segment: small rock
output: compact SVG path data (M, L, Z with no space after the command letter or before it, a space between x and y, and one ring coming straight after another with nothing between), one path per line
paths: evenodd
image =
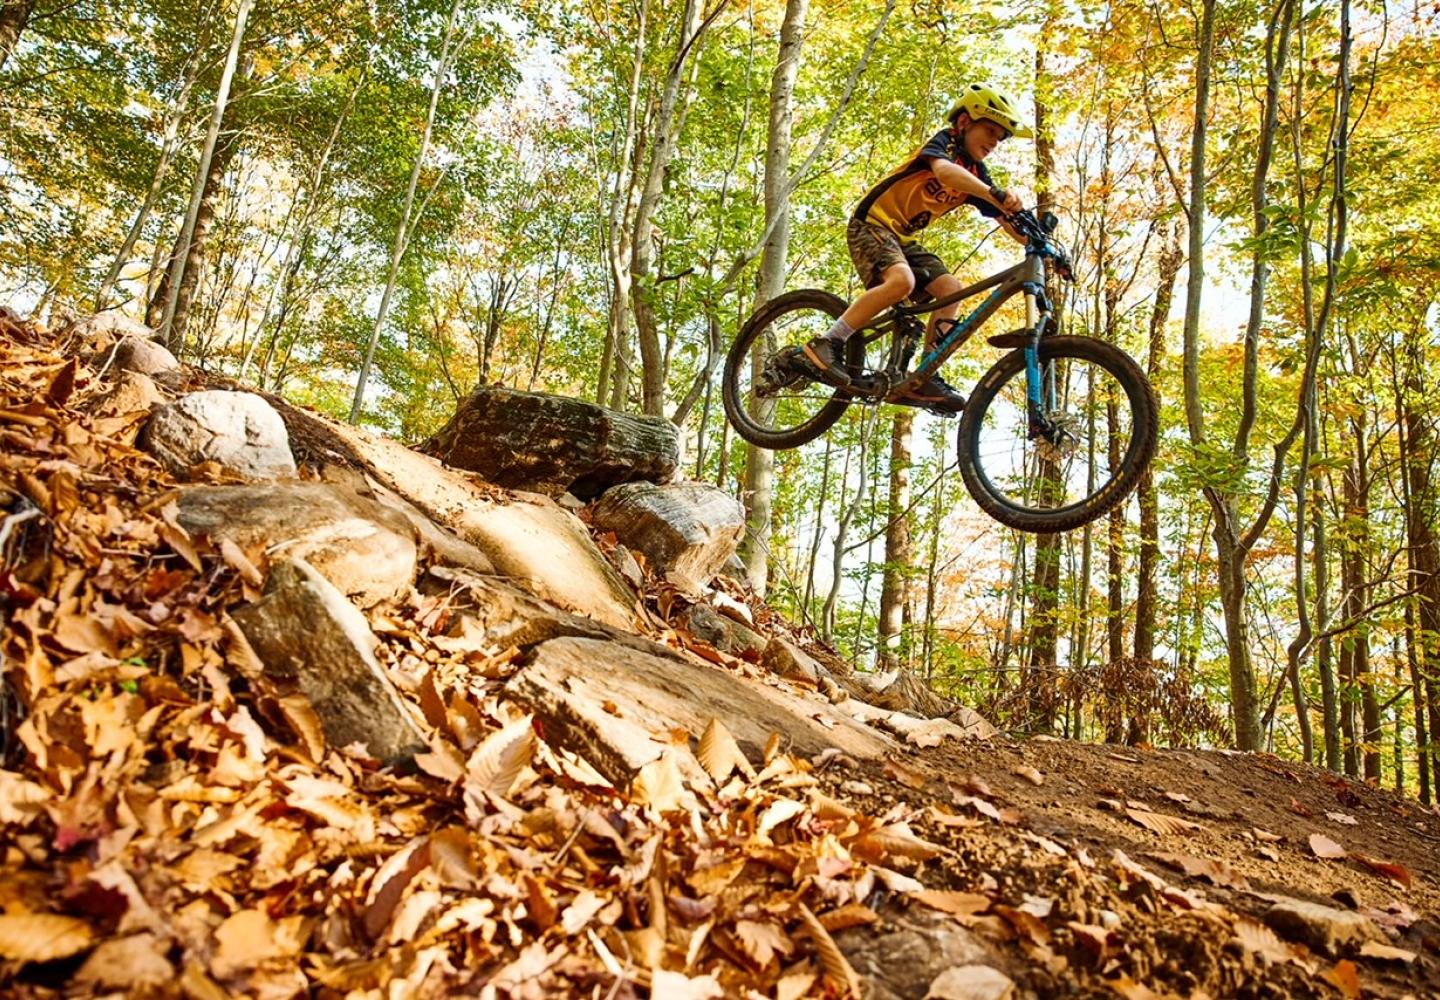
M968 965L953 967L944 971L931 983L924 1000L1011 1000L1015 994L1015 984L1008 976L993 967L985 965Z
M151 328L116 311L105 311L78 322L71 332L84 347L93 352L106 350L123 338L129 337L147 340L153 338L154 332Z
M605 492L594 509L593 522L598 529L612 531L622 543L644 554L655 573L673 580L681 589L697 595L713 579L736 549L744 530L744 510L738 502L722 491L705 483L689 482L659 485L643 481L619 485Z
M195 465L211 460L251 480L295 477L297 471L284 422L267 401L252 393L211 390L186 395L176 402L156 409L142 434L142 444L177 475L186 475Z
M841 784L840 789L848 794L866 796L870 796L874 794L874 788L869 783L858 780L847 780Z
M867 986L869 1000L909 1000L926 997L933 983L943 974L958 967L992 966L1000 962L988 944L951 918L937 912L916 908L902 912L885 911L881 922L845 930L835 934L835 941ZM982 996L1005 997L1008 993L978 993Z
M708 604L700 603L692 606L680 615L678 621L696 637L722 651L737 656L762 654L768 641L753 630L721 614Z
M179 524L192 534L230 540L247 553L261 547L276 557L302 559L364 608L407 593L416 575L417 549L413 528L401 513L343 487L323 483L289 482L262 486L197 486L183 490L179 499Z
M364 617L338 589L301 558L279 562L271 570L264 597L256 603L237 609L231 614L281 696L298 690L310 701L320 719L328 746L339 748L360 742L370 755L392 765L406 762L427 749L425 739L374 654L376 641Z
M577 511L583 508L588 504L567 491L556 498L556 502L561 506L570 511Z
M1333 957L1352 953L1367 941L1385 943L1384 935L1370 919L1360 914L1287 897L1273 897L1279 900L1263 915L1264 922L1283 937L1301 942L1316 950Z
M116 369L151 376L162 376L179 368L179 362L167 348L155 341L134 336L126 336L119 341L107 355Z
M824 672L822 667L810 656L793 643L776 635L770 639L761 656L761 665L780 676L816 684Z

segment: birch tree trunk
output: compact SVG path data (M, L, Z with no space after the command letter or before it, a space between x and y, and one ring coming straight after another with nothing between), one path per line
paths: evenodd
M879 667L885 671L899 667L903 622L913 558L909 519L911 450L914 422L914 411L907 408L896 413L893 421L891 441L889 497L883 575L878 617L878 647Z
M777 63L771 80L764 186L765 217L768 234L761 255L761 264L755 303L757 308L783 291L789 236L789 180L794 83L799 69L808 0L787 0L780 36ZM768 588L773 486L773 452L747 444L742 501L745 505L747 529L740 553L746 567L747 579L758 595L764 595ZM751 359L757 370L763 365L762 356L775 346L762 343ZM759 419L769 419L766 412Z
M183 346L172 330L191 253L191 246L207 189L218 190L218 172L212 178L212 162L229 101L231 87L239 61L241 47L247 22L254 0L239 0L229 49L216 94L211 120L201 152L187 214L169 271L168 287L171 291L164 296L166 304L158 326L159 339L178 356ZM225 159L234 151L235 143L226 146L230 152ZM213 195L210 213L213 213Z
M630 297L641 354L642 411L648 415L663 416L664 393L663 360L652 298L655 293L651 273L655 224L666 176L678 139L682 87L686 84L688 60L697 51L707 23L702 21L703 8L700 0L686 0L675 56L668 72L651 132L655 139L633 226Z
M409 241L415 197L419 178L428 149L440 96L449 67L449 57L458 13L463 0L453 0L448 16L439 59L436 66L427 115L420 142L412 168L391 254L387 279L367 345L348 418L351 424L357 424L363 408L365 392L377 344L387 318L404 253Z

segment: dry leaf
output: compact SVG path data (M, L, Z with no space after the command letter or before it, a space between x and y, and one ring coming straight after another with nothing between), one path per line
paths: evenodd
M925 775L911 769L892 759L887 759L884 766L884 775L912 789L919 789L924 788L928 780Z
M768 966L777 953L787 957L793 949L793 943L780 927L772 923L747 920L737 920L734 927L734 933L744 952L755 964L756 968L763 970Z
M750 779L755 778L755 772L730 732L717 718L711 718L700 740L697 755L699 762L717 783L723 783L734 770L738 769Z
M0 915L0 957L22 963L52 961L77 954L90 946L95 934L87 922L74 917L43 913Z
M170 946L169 940L163 942L153 934L149 933L111 939L100 944L77 972L74 979L76 983L97 986L107 989L132 991L139 995L150 995L144 987L153 987L170 981L175 976L175 970L166 956Z
M521 773L530 763L536 746L532 715L526 715L486 737L470 756L466 766L468 782L500 798L506 798Z
M941 912L958 917L966 917L981 914L988 910L992 901L987 895L977 893L941 890L924 890L912 894L911 898Z
M1257 827L1251 830L1252 834L1258 841L1275 843L1283 841L1285 838L1281 835L1276 834L1269 832Z
M1407 868L1400 864L1381 861L1359 853L1350 853L1349 858L1373 872L1393 881L1407 889L1411 888L1413 878Z
M1248 880L1222 861L1184 855L1156 852L1150 856L1173 868L1183 871L1188 876L1202 878L1214 885L1245 891L1249 889Z
M1363 992L1359 979L1358 970L1354 962L1349 960L1342 960L1330 971L1324 974L1323 978L1333 984L1347 1000L1361 1000Z
M793 819L805 811L805 805L797 800L786 798L781 798L771 803L760 816L757 825L757 834L762 837L766 837L775 828Z
M1325 812L1326 817L1335 822L1345 825L1358 825L1358 820L1354 817L1345 813L1335 812Z
M365 901L364 924L365 930L372 940L377 939L390 922L393 913L410 881L427 866L429 859L428 838L421 836L413 839L384 862L376 872Z
M812 912L803 902L799 906L802 921L807 932L815 944L823 969L828 977L845 991L847 995L858 998L863 996L860 980L853 968L828 932Z
M1010 1000L1015 994L1014 983L1008 976L996 969L983 965L970 965L949 968L932 981L923 1000Z
M1202 825L1194 822L1144 809L1127 806L1124 811L1126 816L1140 826L1162 835L1183 835L1205 829Z
M662 813L686 808L694 802L693 796L684 786L683 778L673 755L668 752L641 768L632 785L631 794L636 803L648 807L658 813Z
M1347 852L1339 843L1320 833L1315 833L1310 836L1309 841L1311 849L1316 856L1327 859L1343 859L1347 857Z
M1012 769L1013 773L1023 778L1027 781L1036 786L1041 786L1044 780L1043 776L1037 769L1032 766L1026 765L1019 765Z
M667 1000L717 1000L724 997L725 993L718 980L711 974L693 978L683 974L662 969L655 969L652 975L650 995L657 998L663 997Z
M879 920L879 915L869 907L859 903L849 903L838 908L819 915L819 920L826 929L833 933L854 927L868 925Z

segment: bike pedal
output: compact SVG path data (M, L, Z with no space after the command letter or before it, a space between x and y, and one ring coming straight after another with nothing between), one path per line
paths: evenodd
M1018 330L1007 333L994 335L987 337L987 342L995 347L1005 349L1019 348L1027 345L1030 338L1028 331Z

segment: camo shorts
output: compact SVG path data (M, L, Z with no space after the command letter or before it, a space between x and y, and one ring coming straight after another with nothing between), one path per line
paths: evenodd
M930 298L923 290L939 276L950 273L940 258L917 243L902 244L896 235L886 227L852 217L847 229L847 244L852 261L866 288L881 284L883 270L898 263L908 264L915 276L916 290L911 299L919 301Z

